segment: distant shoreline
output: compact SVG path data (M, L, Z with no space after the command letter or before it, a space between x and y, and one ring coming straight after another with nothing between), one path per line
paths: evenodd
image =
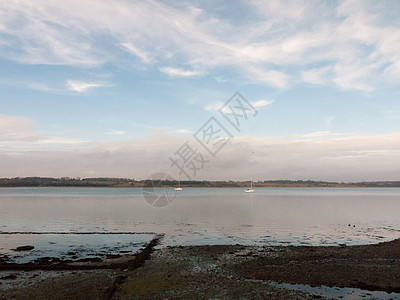
M101 187L124 188L141 188L163 186L161 187L169 186L173 187L178 185L178 181L137 180L126 178L71 178L67 177L57 178L33 177L17 177L15 178L0 178L0 188L3 187ZM361 187L373 188L400 187L400 181L382 181L360 182L335 182L306 180L262 180L254 182L255 186L259 188L263 187L272 188L282 187L295 188L363 188ZM212 181L204 180L200 181L188 180L179 182L181 187L188 188L198 187L211 188L217 187L220 188L228 188L230 187L241 188L249 186L249 181Z
M280 186L256 186L255 189L258 188L321 188L319 189L328 188L364 188L368 189L373 188L400 188L400 186L359 186L355 185L343 186L339 185L335 186L294 186L296 185L288 186L290 185L285 186L285 185ZM0 186L0 189L5 188L107 188L130 188L135 189L150 188L145 186L78 186L80 185L73 186L67 185L69 186ZM185 188L202 188L206 189L211 188L227 188L225 189L234 188L244 188L239 186L182 186ZM169 186L165 185L159 187L155 186L152 188L164 188L168 187L172 188L175 186Z

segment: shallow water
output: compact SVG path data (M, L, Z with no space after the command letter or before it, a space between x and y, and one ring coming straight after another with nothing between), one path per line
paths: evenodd
M175 194L172 202L167 207L155 207L150 205L142 195L143 189L121 188L0 188L0 247L2 252L8 251L17 244L31 244L40 240L42 245L50 242L55 236L23 236L11 232L112 232L141 233L145 232L166 233L162 245L218 244L286 245L290 244L314 245L365 244L391 240L400 237L400 188L257 188L257 192L253 194L244 193L242 188L186 188ZM140 238L140 234L135 236L125 235L94 238L84 245L96 248L100 245L107 244L111 247L117 243L131 242L135 244L148 240L148 236ZM69 237L64 235L60 240L67 241ZM81 244L78 242L72 241L64 244Z
M36 260L43 257L60 258L76 261L80 259L91 258L105 258L111 255L121 255L127 253L135 253L144 246L155 236L151 234L51 234L34 234L1 234L0 239L1 243L0 254L5 254L10 257L9 262L24 263ZM22 244L35 246L32 251L11 251Z
M365 290L354 288L343 288L323 286L317 286L313 287L308 285L302 284L275 283L271 282L266 282L267 284L271 284L275 286L282 287L288 289L301 291L309 293L315 295L325 297L329 299L357 300L358 299L374 299L387 300L400 299L400 293L389 293L382 291L373 291Z

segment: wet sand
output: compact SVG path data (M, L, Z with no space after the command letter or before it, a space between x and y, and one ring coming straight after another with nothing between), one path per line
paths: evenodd
M177 299L206 299L213 298L236 299L240 298L255 299L314 299L322 297L303 292L290 290L270 282L277 282L317 286L321 285L341 287L358 288L371 291L383 291L400 293L400 240L371 245L339 247L279 246L246 246L236 245L159 247L157 237L137 254L97 261L90 261L78 263L60 262L51 262L28 264L11 264L4 261L0 262L0 299Z

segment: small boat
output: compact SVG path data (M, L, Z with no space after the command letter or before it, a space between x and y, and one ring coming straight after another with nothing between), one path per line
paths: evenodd
M180 185L180 180L179 182L179 186L175 188L175 191L182 191L182 189Z
M253 188L253 180L251 180L251 187L249 188L245 188L244 191L246 193L253 193L257 191L254 189Z

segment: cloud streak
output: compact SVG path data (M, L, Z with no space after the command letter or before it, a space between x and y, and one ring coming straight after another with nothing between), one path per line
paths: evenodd
M216 101L208 104L205 106L204 107L205 110L210 111L217 111L221 109L224 105L226 103L224 103L220 101ZM261 100L250 102L251 105L255 108L259 108L270 105L275 101L271 100L261 99ZM227 108L222 110L225 112L232 112Z
M261 99L263 100L259 100L257 101L251 102L252 106L256 108L259 108L270 105L274 102L273 100L269 100Z
M202 72L189 70L185 70L177 68L169 67L164 67L160 69L160 71L172 77L188 77L199 76L203 74Z
M68 80L66 83L67 88L72 91L74 91L80 93L86 92L90 89L95 88L107 86L105 84L101 83L88 82L82 81Z

